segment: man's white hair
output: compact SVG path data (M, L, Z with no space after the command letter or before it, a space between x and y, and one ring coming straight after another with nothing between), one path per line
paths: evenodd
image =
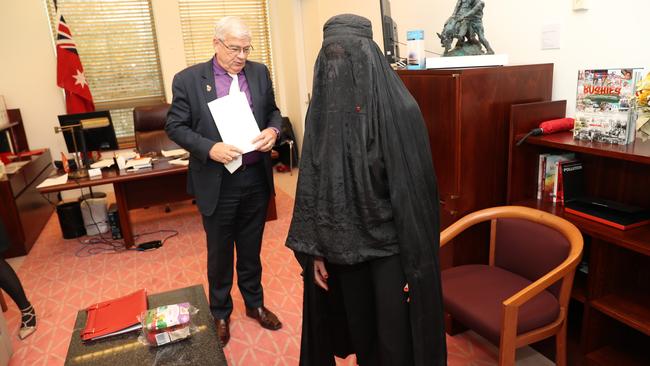
M246 38L251 41L252 37L251 32L249 28L240 18L233 16L226 16L221 19L215 24L214 33L214 38L218 39L223 40L228 36L242 39Z

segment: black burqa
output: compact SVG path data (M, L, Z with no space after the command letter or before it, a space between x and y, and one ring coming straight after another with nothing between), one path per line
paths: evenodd
M345 14L331 18L324 26L324 40L314 68L313 95L306 118L306 129L293 217L286 245L294 250L304 272L304 305L300 365L334 365L333 354L343 357L354 351L347 340L344 313L337 298L338 289L332 285L327 293L313 283L313 255L322 256L330 263L353 264L399 253L410 290L410 311L415 365L446 365L446 351L438 257L439 239L438 193L426 127L417 104L372 39L370 20L355 15Z

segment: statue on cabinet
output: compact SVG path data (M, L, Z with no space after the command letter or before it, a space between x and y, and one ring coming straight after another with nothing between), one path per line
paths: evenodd
M494 54L493 50L485 37L482 19L483 15L484 2L480 0L458 0L453 13L446 22L441 33L437 33L442 45L445 49L443 56L460 56L471 55ZM452 50L451 45L455 38L456 42Z

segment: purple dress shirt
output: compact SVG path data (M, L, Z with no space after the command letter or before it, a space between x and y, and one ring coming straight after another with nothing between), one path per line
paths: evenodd
M213 71L214 75L217 98L223 97L228 95L232 81L232 77L218 64L215 56L213 59ZM241 92L245 93L249 105L252 111L253 105L250 89L244 71L242 70L237 74L238 76L239 88ZM261 152L257 151L252 151L242 155L242 165L250 165L259 162L262 157Z

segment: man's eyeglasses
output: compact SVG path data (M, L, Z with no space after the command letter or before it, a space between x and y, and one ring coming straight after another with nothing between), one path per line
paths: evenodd
M229 53L235 54L239 55L242 51L245 55L249 55L252 50L253 50L253 45L241 48L243 47L235 46L230 46L226 44L223 40L219 39L219 40L223 46L227 49Z

